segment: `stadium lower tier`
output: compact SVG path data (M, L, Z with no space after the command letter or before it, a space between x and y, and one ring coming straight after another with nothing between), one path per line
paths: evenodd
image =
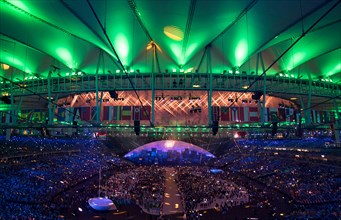
M158 163L151 163L144 159L153 156L143 154L143 150L150 151L147 146L125 153L129 155L140 154L138 162L125 157L119 157L116 153L117 148L108 140L91 138L66 138L15 137L7 141L2 136L0 148L3 155L0 159L0 219L91 219L95 218L110 219L177 219L186 217L186 219L227 219L231 217L235 219L255 218L262 219L339 219L341 195L339 188L341 172L340 150L327 148L323 143L333 142L329 139L273 140L233 140L224 144L224 151L214 151L208 146L203 145L195 146L172 140L154 142L150 145L151 153L155 150L155 156L162 151L171 151L184 152L189 155L186 164L162 166ZM95 197L109 198L115 204L116 210L101 212L95 210L88 204L88 200ZM177 154L161 154L165 161L173 160ZM288 150L284 153L283 148L290 147L299 151ZM209 160L203 160L203 154L211 156Z

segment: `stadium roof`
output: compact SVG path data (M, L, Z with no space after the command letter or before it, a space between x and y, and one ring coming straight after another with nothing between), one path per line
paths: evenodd
M234 0L230 1L214 0L91 0L84 1L63 0L0 0L0 50L1 76L19 81L32 74L45 78L51 68L59 68L61 75L71 71L80 71L91 74L98 69L99 73L115 72L117 70L138 70L142 73L171 71L174 69L188 71L198 71L204 73L218 73L235 68L248 72L256 72L260 74L264 71L258 59L261 52L264 63L264 69L270 67L266 74L273 75L283 73L292 75L296 78L332 80L333 83L339 83L341 79L341 5L338 0L302 0L298 1L278 0ZM104 51L100 67L98 63L100 51Z

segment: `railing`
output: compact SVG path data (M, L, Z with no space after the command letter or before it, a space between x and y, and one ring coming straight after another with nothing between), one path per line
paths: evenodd
M166 73L164 74L155 74L155 90L208 90L210 85L210 75L206 73ZM100 91L117 90L152 90L153 74L129 73L129 76L122 74L112 74L98 75L98 88ZM239 75L223 74L213 74L212 81L212 85L213 91L245 91L245 87L256 81L248 91L252 92L257 91L263 91L264 83L264 79L255 75L237 74ZM55 77L51 78L51 93L77 93L94 91L96 87L96 75L73 75L62 77ZM309 80L271 76L266 76L266 92L303 95L308 94L310 89ZM13 96L27 96L35 94L43 95L48 93L48 79L34 79L16 83L12 89ZM311 84L311 93L313 96L326 97L336 97L341 95L341 86L335 83L319 81L313 81ZM0 83L1 92L6 92L11 93L11 88L10 83Z

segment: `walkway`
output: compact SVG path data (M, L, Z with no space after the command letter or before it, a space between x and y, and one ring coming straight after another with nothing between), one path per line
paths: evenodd
M185 212L184 211L182 205L181 198L179 194L177 184L175 181L175 172L174 168L166 168L165 179L165 189L164 200L163 211L163 215L168 215Z

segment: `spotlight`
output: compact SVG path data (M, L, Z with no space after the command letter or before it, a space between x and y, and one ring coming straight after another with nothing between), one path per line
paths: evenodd
M11 100L10 100L9 96L2 96L0 99L0 100L6 104L11 104Z
M146 50L148 50L152 49L153 45L152 43L149 43L146 48Z
M113 91L109 91L109 93L112 99L113 98L115 100L119 99L118 98L118 94L114 89Z
M134 131L136 135L139 135L140 133L140 121L135 120L134 123Z
M216 135L218 131L219 123L218 121L213 121L212 124L212 133L214 137Z
M272 125L272 129L271 133L272 137L276 135L277 133L278 127L278 123L277 122L273 122Z
M39 79L41 79L41 78L40 74L36 73L34 73L34 76Z
M257 100L259 100L263 94L263 92L257 91L252 95L252 99Z

